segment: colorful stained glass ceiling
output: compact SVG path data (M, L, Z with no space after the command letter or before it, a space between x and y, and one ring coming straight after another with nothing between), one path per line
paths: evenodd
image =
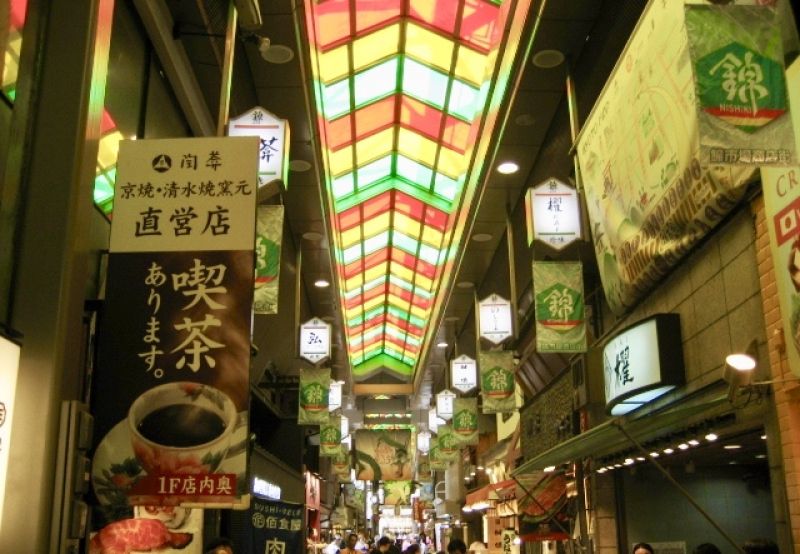
M434 332L442 302L441 291L449 282L465 225L476 198L476 184L497 118L497 108L505 95L511 62L514 58L530 0L304 0L315 97L337 274L351 367L355 381L364 381L382 372L409 383Z

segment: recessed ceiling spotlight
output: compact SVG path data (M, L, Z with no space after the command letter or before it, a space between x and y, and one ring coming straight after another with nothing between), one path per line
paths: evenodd
M464 289L474 288L474 283L470 281L461 281L456 284L456 288Z
M536 120L535 116L529 113L524 113L526 114L521 114L515 117L514 121L516 125L521 126L532 126L535 124Z
M310 170L312 166L308 161L300 159L296 159L289 162L289 170L296 172L304 172Z
M687 441L690 446L697 446L700 444L698 440L694 439L692 439Z
M659 457L660 456L659 452L655 451L651 452L650 453L650 457L655 458Z
M674 451L674 449L670 448L666 448L662 451L666 454L672 454Z
M741 447L741 445L735 444L731 444L727 445L724 445L723 449L731 450L740 449Z
M560 65L564 62L565 58L564 54L561 51L553 49L545 49L534 54L531 61L533 65L539 68L546 69L554 68Z
M689 447L689 445L685 443L680 443L678 446L679 449L682 450L687 450Z
M512 161L508 161L502 163L497 166L497 171L502 174L506 175L516 173L519 169L519 165Z
M318 279L314 282L314 286L318 288L326 288L330 286L330 282L328 280L324 279Z
M759 454L754 457L757 459L765 459L766 457L766 455L764 454Z
M765 434L764 434L759 437L763 440L766 440L767 439L767 435Z
M437 342L436 346L440 348L444 348L448 347L448 343L445 341L441 341Z
M492 239L492 235L488 233L476 233L472 235L472 240L476 242L487 242L491 240Z
M302 234L302 238L303 238L310 241L317 241L321 240L324 236L320 233L315 231L309 231Z
M705 439L710 442L714 441L718 439L718 435L714 433L709 433L705 435Z
M460 320L459 316L448 316L444 318L445 323L446 322L456 322Z
M288 46L276 44L271 44L267 49L261 52L262 58L269 63L278 64L282 64L287 63L294 58L294 51Z
M324 316L320 319L324 320L322 321L331 322L335 320L336 319L332 316Z
M544 468L543 467L543 472L547 473L552 472L554 472L556 468L556 466L552 465Z

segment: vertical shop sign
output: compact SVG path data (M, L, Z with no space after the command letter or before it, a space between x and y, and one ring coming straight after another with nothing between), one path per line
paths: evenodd
M259 186L264 186L276 180L282 181L288 187L288 175L289 165L288 161L290 140L290 131L288 121L277 117L273 114L261 107L255 107L240 116L230 119L228 127L228 136L254 136L259 138L259 168L258 172Z
M299 425L314 425L326 423L330 417L328 409L329 401L330 368L304 368L300 370L298 420Z
M346 449L342 444L338 450L331 458L332 469L337 476L345 475L349 475L351 467L350 458L350 451Z
M437 433L438 443L438 459L449 462L456 461L460 453L460 445L458 437L455 434L451 425L447 424L448 425L440 425Z
M581 237L580 207L576 190L557 179L551 178L528 190L526 194L526 219L529 245L538 240L557 250L562 250Z
M330 357L331 329L331 325L316 317L315 317L301 325L300 330L300 339L299 352L301 357L316 365Z
M15 405L16 387L19 366L20 350L19 344L0 335L0 524L2 520L2 516L7 474L12 422Z
M284 217L284 207L280 205L258 206L256 234L256 270L255 279L254 314L278 314L279 285L281 249Z
M304 505L265 499L254 497L249 511L250 515L250 532L245 534L245 551L262 554L303 554L305 546L303 526Z
M468 393L477 387L477 361L465 355L461 355L451 361L451 386L462 393Z
M453 417L454 401L456 398L456 394L449 390L445 389L436 395L436 415L443 420L448 421Z
M456 398L454 402L454 410L452 422L453 432L461 445L474 445L478 444L478 423L477 398Z
M513 351L481 351L479 355L479 368L481 384L482 412L486 414L513 412L516 408Z
M761 5L739 6L735 5L715 6L686 5L685 20L694 70L697 100L701 164L749 165L754 166L786 166L796 162L784 71L781 30L775 7Z
M566 353L585 352L587 347L584 313L582 266L581 262L533 262L533 275L536 321L536 349L541 352L562 352Z
M242 137L123 141L120 145L105 304L98 334L98 358L94 381L95 450L92 469L93 488L100 503L98 522L116 520L126 505L241 505L248 490L246 449L235 448L247 441L251 320L257 179L257 139Z
M479 302L479 328L480 336L495 344L500 344L513 335L513 323L510 302L496 294L491 294L490 296Z
M771 254L775 271L780 309L786 344L786 351L791 372L800 378L800 166L786 168L761 168L766 222L769 234ZM789 86L789 99L795 106L800 105L800 60L796 60L787 71L787 79ZM800 130L800 110L793 110L792 115L795 131Z
M342 441L342 426L341 417L331 415L326 423L321 424L320 429L320 456L324 456L328 457L336 455L340 449Z

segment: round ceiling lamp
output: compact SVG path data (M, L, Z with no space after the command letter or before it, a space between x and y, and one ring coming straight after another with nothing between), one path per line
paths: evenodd
M290 48L288 46L276 44L272 44L265 50L261 52L262 58L269 63L278 64L282 64L287 63L293 59L294 59L294 51Z
M299 159L289 161L289 170L296 172L304 172L310 170L312 166L308 161Z
M506 175L516 173L519 169L519 165L512 161L507 161L502 163L497 166L497 171L502 174Z
M330 282L326 279L320 278L321 279L317 279L314 283L314 286L318 288L326 288L330 286Z
M472 235L472 240L476 242L487 242L491 240L492 239L492 235L488 233L476 233Z
M320 233L315 231L309 231L302 234L302 238L306 240L313 241L317 241L321 240L324 236Z
M565 58L564 54L561 51L553 49L546 49L540 51L533 55L532 60L532 64L537 67L543 69L551 69L560 65L564 62Z

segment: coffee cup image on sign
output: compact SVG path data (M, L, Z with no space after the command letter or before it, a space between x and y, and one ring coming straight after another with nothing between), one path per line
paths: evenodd
M234 403L225 393L211 386L193 382L175 382L161 385L147 390L136 399L130 407L127 420L134 454L148 474L197 474L214 472L226 455L230 446L233 431L237 424L238 416Z

